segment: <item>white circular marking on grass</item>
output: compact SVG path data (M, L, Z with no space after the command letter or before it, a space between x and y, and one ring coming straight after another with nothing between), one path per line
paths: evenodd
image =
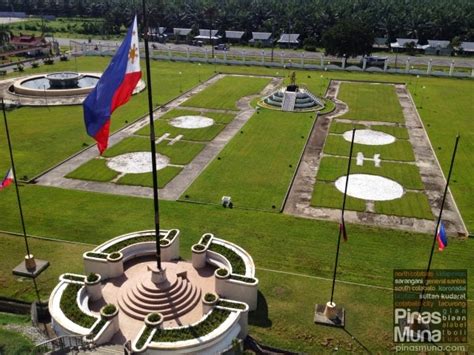
M354 140L354 142L358 144L371 145L386 145L395 142L396 138L389 134L383 132L366 129L356 130ZM352 130L344 132L343 136L346 141L351 142L352 138Z
M179 128L192 129L196 129L208 127L213 125L214 124L214 120L210 118L202 116L194 116L190 115L192 116L183 116L177 117L171 120L170 123L173 126Z
M132 173L130 174L146 173L152 171L152 161L150 152L136 152L132 153L128 153L117 156L110 159L106 163L108 167L118 172L127 174ZM169 158L160 154L156 154L157 171L164 168L169 164Z
M380 176L364 174L350 174L348 186L347 195L360 199L376 201L384 201L393 200L402 197L404 192L402 186L397 182L387 178ZM342 176L336 180L335 185L340 192L344 193L346 181L346 176Z

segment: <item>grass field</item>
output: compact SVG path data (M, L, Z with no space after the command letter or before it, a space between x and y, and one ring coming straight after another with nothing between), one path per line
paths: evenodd
M316 207L341 208L343 196L334 185L335 180L346 174L347 166L347 158L350 144L341 134L352 129L372 129L390 134L397 138L395 142L387 145L374 145L354 144L351 174L367 174L383 176L400 183L404 189L404 195L400 198L390 201L374 201L374 212L389 215L427 219L432 219L433 216L428 199L424 192L424 187L418 167L414 162L415 158L412 146L408 138L408 130L403 127L394 126L351 124L336 121L331 123L330 132L326 139L324 150L325 155L321 160L311 204ZM351 111L353 106L349 105L349 113L353 112L355 118L359 112L363 117L369 117L371 111L380 114L390 115L388 120L383 115L371 121L391 121L394 110L387 110L387 102L391 102L396 96L391 86L365 84L364 88L357 84L350 84L344 83L344 96L356 105L356 111ZM355 103L365 99L363 95L373 95L373 87L383 89L384 101L377 101L370 103L368 108L361 108ZM363 153L364 158L372 158L375 154L379 154L382 161L380 167L376 167L373 161L364 161L362 166L355 165L355 158L359 152ZM352 210L369 212L364 200L355 201L351 198L346 208ZM397 100L392 106L400 106Z
M362 83L342 83L338 94L338 98L346 103L349 107L349 112L340 117L360 120L398 122L404 123L404 119L401 107L395 94L395 89L393 85L372 84Z
M410 142L407 140L398 140L391 144L374 146L373 146L354 143L353 153L353 157L357 156L358 152L362 152L364 156L372 158L375 154L380 154L380 158L384 160L406 161L410 162L415 160L413 149ZM324 152L328 154L343 156L347 156L349 153L350 142L345 140L342 135L337 135L331 134L327 136Z
M333 133L342 134L353 129L353 128L360 129L369 129L384 132L393 136L400 139L409 139L409 137L407 129L403 127L389 126L376 125L372 125L368 126L360 124L350 124L336 121L331 123L330 132Z
M153 187L153 182L152 173L143 173L141 174L127 174L122 177L118 179L117 184L126 185L142 186L149 187ZM173 166L168 166L158 171L158 188L163 188L177 175L181 172L182 168Z
M335 301L345 307L348 315L346 330L315 326L312 321L315 303L324 303L329 299L338 225L334 223L303 219L281 214L239 209L225 209L219 206L160 201L162 228L181 228L181 256L188 260L191 256L190 248L204 232L210 232L240 245L251 253L257 267L256 274L260 281L259 309L249 315L251 335L270 345L308 353L330 352L337 346L341 352L364 351L357 342L362 343L372 353L393 351L392 334L392 277L394 268L426 268L432 237L426 235L354 225L347 225L349 241L341 246L338 280L363 284L336 283ZM98 244L112 237L137 230L154 228L152 200L26 185L20 187L28 233L69 241ZM466 222L474 226L474 189L472 153L474 148L471 116L474 82L469 80L422 78L418 79L418 92L415 98L437 155L446 174L454 136L458 130L462 135L451 187ZM207 176L219 187L218 176L224 176L223 182L230 185L243 176L242 172L255 173L236 163L240 157L256 171L274 174L248 176L248 181L258 181L257 176L273 185L254 193L283 196L292 172L283 179L287 167L296 163L285 159L290 156L297 160L304 141L297 132L304 125L283 125L278 115L259 122L264 112L254 116L224 151L237 158L234 164L221 153L221 161L215 161L207 168L218 173ZM38 278L41 295L45 298L57 282L57 278L62 271L82 272L81 254L92 246L64 242L30 239L31 250L36 256L51 261L51 267ZM21 237L0 234L2 245L0 253L0 295L32 300L35 296L31 282L13 276L10 271L25 255ZM25 131L26 136L22 137L22 128L17 128L17 150L23 164L50 164L66 154L61 149L63 145L74 144L76 136L59 137L55 140L46 139L52 134L44 126L41 134ZM432 268L473 269L474 239L461 240L450 238L448 248L442 253L434 252ZM406 81L412 90L415 86L415 77L362 73L330 72L312 73L298 71L297 75L314 92L321 91L329 78L383 81ZM20 231L14 188L0 190L0 230ZM192 76L197 84L197 69L210 74L215 67L153 62L154 66L168 68L164 76L183 70L183 81ZM263 68L216 66L219 71L276 75L276 68ZM39 162L32 162L22 139L31 139L30 146L53 145L50 153L36 156ZM127 120L146 110L146 105L134 105ZM251 126L268 133L263 137L248 137ZM285 160L285 166L272 167L268 164L268 158ZM219 162L233 169L234 174L220 175ZM390 203L375 208L383 214L394 209ZM279 138L284 135L301 141L298 149L291 145L293 141ZM5 170L9 165L2 154L0 168ZM282 126L280 137L274 134L274 124ZM93 61L101 62L102 58L85 58L93 69ZM468 300L474 299L473 287L468 289ZM4 140L0 138L0 152L5 152ZM469 328L474 327L474 319L470 311ZM474 276L471 271L468 275L469 284L474 283ZM469 332L469 345L474 347L474 337ZM18 121L25 122L32 118L19 116ZM263 165L256 156L267 157ZM207 188L201 176L197 181ZM409 210L414 205L411 201L405 208ZM177 89L175 83L170 83L171 90ZM239 152L244 147L252 150ZM281 185L281 194L275 187ZM221 193L215 195L218 203ZM53 110L50 117L57 118Z
M262 341L289 349L316 353L325 349L323 342L328 336L347 347L354 340L345 332L312 325L312 311L315 303L327 302L332 282L311 277L331 278L338 226L334 223L295 218L279 214L223 208L219 206L200 205L161 201L162 228L181 228L181 256L190 259L190 248L204 232L210 232L237 243L250 252L256 263L261 295L258 312L250 314L251 334ZM153 223L152 200L32 186L23 187L24 204L29 230L34 234L98 244L116 235L137 230L152 228ZM348 281L391 288L393 268L423 268L426 264L432 239L425 235L353 225L347 225L349 241L341 246L338 280ZM387 290L337 283L335 300L346 308L351 320L345 328L373 352L391 349L392 293ZM32 249L38 258L48 259L53 266L38 279L43 297L47 295L56 282L61 270L80 272L82 268L81 254L92 247L68 243L30 239ZM21 260L24 250L21 238L2 235L1 268L2 294L32 300L34 296L31 283L18 283L9 270ZM460 241L453 238L444 253L434 253L433 268L470 268L474 266L472 258L473 240ZM0 221L0 229L19 230L18 217L12 213ZM2 192L1 210L14 203L15 196L12 188ZM43 206L50 201L54 201L45 213ZM468 289L469 299L474 298L474 290ZM298 273L302 276L293 276L279 272ZM469 273L469 283L474 282L474 275ZM377 329L378 337L374 340L373 329Z
M400 183L407 189L423 190L424 186L420 176L418 168L415 164L411 164L391 162L382 162L380 167L376 167L372 162L365 162L363 166L356 165L356 160L354 157L351 166L351 173L354 174L362 174L361 173L384 176ZM341 176L345 175L347 171L347 158L334 157L330 156L324 156L321 161L318 176L317 175L318 180L329 181L334 181Z
M108 182L112 180L117 177L119 173L107 167L105 159L100 158L96 158L89 161L76 169L70 173L65 176L68 178L75 179L88 180L102 182Z
M212 85L183 103L183 106L199 107L206 108L221 109L236 110L237 108L236 103L240 98L251 95L257 94L271 81L266 78L242 77L224 77Z
M222 196L226 195L231 196L235 207L251 208L278 211L282 202L314 120L313 116L306 114L287 113L270 110L262 109L249 120L243 128L241 133L236 135L227 145L221 153L194 182L180 199L188 198L193 201L219 203Z
M461 131L462 137L457 156L450 188L453 192L464 219L470 230L474 227L474 181L471 177L474 168L471 153L474 149L474 132L470 128L472 95L466 94L474 92L474 82L469 80L427 77L418 78L407 75L389 75L376 73L326 72L312 72L296 70L297 78L313 92L323 94L330 79L343 80L366 80L378 82L406 82L413 95L428 134L446 176L447 174L455 135ZM75 114L73 109L67 112L67 116L76 116L74 134L60 137L55 140L47 139L50 135L46 126L36 127L27 123L34 119L30 113L19 114L16 122L9 120L13 137L17 163L18 176L32 176L66 157L68 153L64 147L76 144L81 147L84 142L91 144L92 140L85 141L77 136L77 132L85 135L82 120L82 113L79 108ZM245 66L216 66L152 61L152 69L154 86L162 87L166 84L167 90L153 90L155 106L179 94L179 83L175 81L176 73L182 72L182 84L184 88L196 85L215 71L240 74L254 74L286 76L290 73L273 68L257 68ZM122 125L131 118L146 112L146 95L142 94L143 99L135 101L135 97L126 105L117 110L112 121L112 125ZM87 57L77 59L78 70L91 71L101 70L110 59L106 57ZM63 70L75 70L75 62L58 62L52 66L43 66L37 69L27 69L24 74ZM47 154L39 155L34 159L25 158L28 154L27 146L46 144L51 148ZM4 142L0 140L0 170L6 171L9 165ZM56 113L52 107L49 113L41 113L39 107L34 116L39 116L60 118L65 116ZM0 125L0 135L3 135L3 125ZM10 73L7 77L17 76L17 73ZM34 127L33 132L23 127ZM29 109L21 109L17 112L25 112ZM453 125L450 117L456 117ZM155 75L158 69L161 75ZM14 115L15 110L8 115Z
M183 139L194 141L210 141L216 137L225 126L225 125L233 120L235 116L234 114L219 112L203 112L179 109L175 109L168 112L159 119L155 121L155 131L156 137L159 137L166 133L170 133L170 137L175 137L179 135L183 135ZM175 127L171 125L169 121L176 117L183 116L185 115L200 115L214 119L215 124L209 127L194 129L188 129ZM149 136L150 129L148 125L134 133L140 135Z
M8 329L4 326L10 326L17 325L22 326L29 325L29 317L22 315L15 315L7 313L0 313L0 353L7 355L11 354L14 355L29 354L32 350L34 345L32 341L25 336L16 332Z

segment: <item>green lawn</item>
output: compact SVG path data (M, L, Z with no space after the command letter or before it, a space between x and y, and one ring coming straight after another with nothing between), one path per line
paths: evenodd
M210 232L240 245L251 253L257 267L256 274L260 281L260 298L257 312L250 313L250 332L259 340L294 351L318 352L329 350L324 344L326 338L332 338L342 351L351 345L359 350L351 336L340 330L312 325L314 304L327 302L330 292L332 272L338 227L336 223L302 219L280 214L235 209L231 210L216 206L160 201L162 228L179 228L181 232L181 256L187 259L191 257L190 248L204 232ZM137 230L153 228L152 200L33 186L22 187L28 228L30 233L97 244L117 235ZM431 244L431 236L347 224L349 241L341 246L338 280L355 282L391 288L393 268L425 268ZM336 283L335 301L345 307L348 314L347 330L373 352L388 352L392 346L392 295L390 291ZM61 271L82 272L82 253L92 247L68 243L30 239L31 248L37 257L49 260L52 266L38 279L42 295L46 296L54 286ZM21 238L1 235L3 248L0 254L2 289L1 294L26 299L35 299L31 282L17 282L10 270L23 258L24 250ZM451 237L449 247L442 253L434 253L432 268L473 268L472 252L474 240L461 241ZM0 222L0 229L20 230L17 214L5 207L13 205L16 197L12 188L2 191L0 209L10 212ZM299 276L277 273L263 269L303 274ZM474 292L472 288L467 291L471 300L474 296ZM474 282L474 275L469 273L469 283ZM311 277L322 277L330 280L315 279ZM44 208L45 204L49 204L46 214ZM373 337L374 328L379 336ZM470 326L474 322L470 316Z
M343 194L335 187L334 183L322 182L317 182L315 185L311 202L311 205L315 207L323 207L339 209L341 208L343 201ZM346 209L351 210L364 212L366 208L366 204L364 200L359 199L348 196L346 199Z
M375 131L379 131L387 133L397 138L402 139L409 139L409 137L407 129L403 127L376 125L367 126L359 124L351 124L340 122L332 122L330 128L330 133L335 133L342 134L353 129L353 128L360 129L370 129Z
M428 219L432 220L434 217L432 212L426 195L421 192L414 192L408 191L399 199L388 201L375 201L375 212L378 213L390 215L403 216Z
M374 163L370 161L365 161L363 166L357 166L355 157L353 160L351 166L351 174L367 174L384 176L388 178L396 181L401 184L404 188L409 189L423 190L424 186L420 176L418 167L414 164L387 162L382 161L380 167L375 167ZM321 161L318 171L317 180L330 181L334 181L338 178L345 175L347 171L347 158L324 156Z
M117 182L117 184L128 185L142 186L149 187L153 187L153 182L152 173L143 173L141 174L127 174L120 178ZM158 188L162 188L166 186L173 178L181 172L182 168L173 166L168 166L158 171Z
M249 315L251 335L266 343L291 350L312 353L330 352L336 346L343 352L364 352L354 341L360 341L373 353L393 352L392 333L392 291L340 283L336 284L335 302L346 307L348 321L345 330L317 326L312 323L314 304L327 302L330 294L331 281L319 278L331 278L338 227L336 223L297 218L288 215L238 209L225 209L219 206L160 201L160 215L163 228L177 228L181 229L181 256L187 260L191 258L190 246L196 242L204 232L210 232L240 245L251 253L257 267L256 275L260 281L259 309ZM20 187L28 232L56 239L98 244L114 236L137 230L154 228L152 200L26 185ZM427 78L418 79L416 101L436 153L446 174L455 135L459 131L463 135L459 149L451 188L466 221L472 229L474 222L474 188L472 152L474 148L471 116L474 82L470 80ZM347 225L349 241L341 246L338 280L361 283L391 288L394 268L425 268L433 236L357 225ZM252 167L259 172L276 171L280 174L248 176L249 181L267 181L286 189L292 172L283 178L290 163L294 166L303 144L296 150L290 139L280 139L283 134L301 139L298 115L289 114L292 119L297 118L291 125L282 125L278 114L273 123L281 127L284 132L276 137L269 122L256 123L264 113L255 116L222 152L238 158L227 161L222 153L221 162L232 168L234 176L221 174L215 161L206 169L218 171L224 182L230 186L233 178L252 173L244 167L249 159L254 161ZM42 110L17 115L16 129L15 148L18 165L29 168L36 164L47 167L67 156L66 148L69 144L81 147L83 142L75 136L83 131L82 118L78 121L75 135L54 137L45 125L42 132L34 134L22 126ZM52 266L37 279L42 297L47 297L62 271L82 272L82 253L92 247L76 244L30 239L31 251L39 258L50 260ZM24 257L25 251L21 238L0 234L2 245L0 253L0 295L30 300L35 299L32 282L12 276L11 270ZM313 93L321 92L330 78L382 81L406 81L410 89L414 88L416 78L411 76L338 72L297 72L297 76ZM448 248L442 253L434 252L432 268L473 269L474 239L461 240L450 238ZM198 82L198 69L209 74L215 69L212 65L204 65L152 62L153 66L170 69L153 78L159 82L169 80L170 96L180 92L173 80L175 72L187 70L182 82L189 77ZM14 187L0 191L0 230L20 231ZM276 75L278 69L226 66L215 66L219 71ZM128 105L136 105L123 120L114 124L120 125L146 111L146 105L133 104L135 97ZM79 66L88 63L90 70L97 70L95 63L103 63L110 59L96 58L79 58ZM281 159L283 151L294 158L283 166L271 167L267 160ZM5 170L8 166L4 138L0 143L0 169ZM43 145L51 145L50 151L31 159L34 153L27 150L25 140L30 140L30 148L41 150ZM261 132L268 149L255 138L245 138L253 126ZM63 66L73 70L74 64L70 62L49 68L54 71ZM394 211L392 205L385 203L374 208ZM169 95L165 90L155 90L154 95ZM473 287L468 289L469 300L474 298ZM261 195L269 194L272 187L266 186ZM474 326L472 311L469 318L470 329ZM51 114L42 116L58 118L52 108ZM301 277L277 272L301 273ZM468 276L470 285L474 282L472 271ZM265 162L257 161L256 156L266 157ZM472 349L474 338L471 333L469 340ZM273 187L275 196L284 196ZM268 136L272 136L275 142L266 142ZM216 193L217 203L222 195ZM242 191L235 189L232 196Z
M102 182L108 182L112 180L117 177L119 173L107 167L105 159L99 158L95 158L82 165L70 173L66 175L67 178L84 180L88 180Z
M198 154L205 148L205 144L201 143L184 141L177 141L172 145L168 145L169 141L161 141L157 146L157 152L166 156L170 157L170 163L178 165L185 165L190 163L194 158Z
M404 123L404 119L401 107L395 92L395 87L391 85L360 83L341 83L340 89L338 94L338 98L346 103L349 107L349 112L340 117L360 120L398 122Z
M221 153L194 182L181 198L188 196L189 200L213 203L219 203L223 195L230 195L236 207L252 208L278 211L284 198L301 153L314 120L306 114L287 113L262 109L249 120L243 128L241 133L237 134L227 145Z
M257 94L271 81L266 78L242 77L224 77L215 83L196 95L184 102L183 106L199 107L206 108L237 110L236 102L241 98L247 96Z
M362 152L366 158L373 158L374 154L380 154L380 158L383 160L408 161L414 161L415 159L411 143L407 140L397 140L393 143L387 145L373 146L354 143L353 152L353 157L357 156L358 152ZM350 142L345 140L342 135L329 134L326 139L324 150L326 154L345 156L349 155L350 146ZM364 164L368 164L371 162L367 162Z
M17 172L17 177L29 179L87 146L95 143L87 135L84 127L82 106L68 106L44 108L21 108L8 112L9 126L15 153ZM212 74L211 67L185 64L152 61L151 66L154 89L153 93L154 105L160 105L179 95L179 84L175 79L177 72L181 71L183 75L181 85L186 91L199 83L198 76L205 80ZM130 102L116 110L112 117L111 131L113 132L136 119L148 111L146 91L131 98ZM111 59L107 57L85 57L77 60L78 71L102 71ZM26 69L23 75L48 71L69 70L75 70L75 64L73 60L68 62L60 62L50 66L45 66L38 69ZM3 138L0 142L0 171L6 171L10 165L6 143ZM0 137L5 137L4 125L0 124ZM167 88L162 90L157 88Z
M182 134L184 140L197 141L210 141L216 137L221 131L221 130L225 128L225 124L216 123L213 125L208 127L193 129L180 128L172 126L167 120L159 120L155 121L155 134L157 138L162 136L167 133L171 135L167 138L172 138ZM135 133L138 135L149 136L150 129L149 126L146 126ZM194 115L198 114L197 112L193 112ZM205 116L209 116L206 113Z
M347 80L367 80L377 82L406 82L413 95L419 111L444 172L447 176L454 138L457 132L462 132L462 137L450 186L466 223L471 231L474 224L474 181L471 177L474 163L470 157L474 147L474 133L471 128L472 94L474 90L474 82L470 80L428 77L417 77L408 75L388 75L380 73L322 72L312 72L296 70L297 80L308 87L314 94L323 94L330 79ZM9 118L16 114L16 120L10 119L10 125L16 157L18 177L31 177L65 158L82 147L83 143L94 144L85 136L81 108L69 110L61 114L62 109L50 108L31 109L23 108L9 113ZM179 84L176 80L176 73L182 72L182 89L199 84L199 79L204 80L215 71L240 74L256 74L279 76L288 74L281 69L244 66L218 66L152 61L152 69L154 88L153 92L155 105L161 104L179 94ZM116 111L112 120L113 130L147 111L145 92L134 98L127 104ZM89 71L101 71L111 58L105 57L86 57L77 59L78 70ZM48 126L38 124L41 117L60 119L53 126L74 115L74 127L61 127L54 131L64 130L68 134L52 135ZM63 70L75 70L76 66L75 61L57 63L51 66L42 66L37 69L27 69L24 74ZM9 166L5 141L0 142L0 171L6 171ZM34 160L29 157L37 151L45 153L37 154ZM0 136L4 136L3 125L0 125ZM9 73L7 77L17 76L19 73ZM164 86L168 90L157 90ZM30 149L33 145L34 151Z

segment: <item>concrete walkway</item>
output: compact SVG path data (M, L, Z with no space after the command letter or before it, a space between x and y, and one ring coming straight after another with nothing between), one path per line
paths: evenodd
M239 111L235 119L226 126L213 141L209 142L203 150L169 183L164 188L159 190L159 197L166 200L176 200L191 184L224 147L243 126L256 110L248 105L256 95L240 99L237 105ZM54 167L42 175L35 178L36 183L40 185L95 192L107 193L121 195L152 198L153 194L152 188L139 186L118 185L111 182L100 182L70 179L64 177L90 160L98 157L98 151L95 145L80 152L74 156ZM229 75L219 74L180 96L166 105L154 111L154 120L158 119L169 111L177 107L190 98L224 77ZM110 136L109 141L109 148L131 136L137 131L149 124L149 116L146 116ZM273 80L258 96L268 94L283 82L281 78L267 77ZM235 77L244 75L231 75Z
M336 110L319 118L312 132L304 152L303 157L283 211L284 213L307 218L337 221L341 221L341 210L337 209L313 207L311 201L324 146L331 121L335 119L339 122L370 125L397 125L392 123L347 120L337 118L345 113L348 109L346 104L337 99L341 81L331 81L326 97L336 102ZM395 85L396 91L402 109L416 161L434 216L438 215L445 183L445 179L431 146L430 142L417 111L405 85ZM435 228L435 221L413 218L370 213L373 203L368 203L367 212L345 211L345 222L379 226L397 229L428 233L433 233ZM452 235L467 235L467 231L459 212L450 193L449 192L443 216L448 233Z

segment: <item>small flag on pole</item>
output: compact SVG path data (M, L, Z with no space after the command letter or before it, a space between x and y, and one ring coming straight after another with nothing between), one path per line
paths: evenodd
M85 124L88 135L96 140L101 155L108 146L108 142L110 127L110 119L112 114L116 108L128 102L141 76L138 35L137 32L137 21L136 16L124 40L94 89L87 97L83 103Z
M345 223L343 220L340 224L340 231L342 234L344 240L346 243L348 239L346 230Z
M441 222L437 233L438 249L439 251L443 251L444 248L448 245L448 241L444 225L442 221Z
M14 177L12 169L9 169L7 172L7 173L4 178L0 184L0 190L1 190L7 187L14 181Z

